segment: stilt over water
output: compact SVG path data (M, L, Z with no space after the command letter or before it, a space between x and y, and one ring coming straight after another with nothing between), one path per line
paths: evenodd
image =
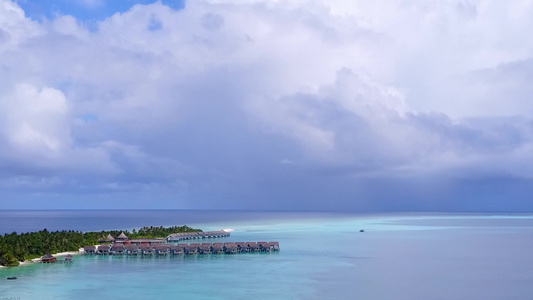
M198 254L231 254L251 252L267 252L280 251L279 242L236 242L214 243L183 243L173 244L173 242L179 242L183 240L230 237L230 232L222 230L218 231L198 232L176 233L170 235L165 239L134 239L130 240L123 234L116 239L109 239L105 241L112 241L114 244L104 244L97 246L84 246L84 254L89 255L95 254L98 255L177 255L185 254L189 255Z
M223 230L218 231L199 232L181 233L175 233L170 235L165 239L169 242L177 242L183 240L195 239L210 238L214 238L229 237L230 233Z
M132 244L116 243L111 245L107 244L96 246L88 246L84 247L84 254L89 255L166 255L180 255L184 254L188 255L201 254L199 255L212 254L232 254L254 252L273 252L280 251L279 242L226 242L224 243L184 243L172 244L168 243L158 244L151 244L147 243L143 244Z

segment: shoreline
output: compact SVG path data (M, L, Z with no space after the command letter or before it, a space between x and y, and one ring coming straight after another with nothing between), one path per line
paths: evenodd
M79 248L78 251L70 251L62 252L51 254L52 256L57 257L63 257L69 255L81 255L83 252L83 248ZM36 263L40 263L41 262L41 258L34 258L34 259L22 261L23 262L19 262L19 265L14 267L28 266ZM12 267L8 267L1 265L0 264L0 269L7 268L14 268Z

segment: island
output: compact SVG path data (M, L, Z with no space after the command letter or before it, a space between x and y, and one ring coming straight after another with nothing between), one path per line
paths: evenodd
M188 240L215 239L229 237L231 232L227 230L211 231L204 231L185 226L177 227L144 227L139 230L105 231L95 232L61 231L50 232L46 229L36 232L18 234L14 232L0 237L0 267L14 267L27 262L56 263L73 263L72 254L99 255L139 255L143 256L162 255L192 255L279 252L279 242L236 242L232 241L222 242L182 243ZM63 260L58 260L56 256L64 256Z
M143 227L138 230L134 229L131 232L127 230L115 230L94 232L85 232L69 230L55 231L51 232L46 229L37 232L19 233L15 232L8 234L0 235L0 265L8 267L18 266L22 262L41 257L47 254L74 251L78 251L81 247L109 241L109 236L116 236L127 235L131 239L150 239L165 238L170 235L184 233L200 233L204 231L184 225L180 226L165 227L161 226L157 227L151 226L147 227Z

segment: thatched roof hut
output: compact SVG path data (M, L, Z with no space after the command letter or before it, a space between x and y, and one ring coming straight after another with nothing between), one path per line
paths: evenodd
M111 245L107 244L103 244L99 246L98 247L98 253L108 253L110 251L111 247Z
M47 254L45 255L41 258L41 261L44 263L50 263L58 261L56 260L58 259L50 254Z
M116 244L112 244L111 249L113 251L122 251L124 249L124 245L120 243L114 243Z
M109 234L105 237L100 238L99 242L111 242L115 241L115 238L114 238Z
M120 232L122 233L115 239L118 240L127 240L128 238L129 237L125 235L124 232Z
M88 254L93 253L97 252L96 251L96 246L84 246L84 253Z

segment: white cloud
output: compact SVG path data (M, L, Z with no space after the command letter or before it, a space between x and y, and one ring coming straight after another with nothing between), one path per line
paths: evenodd
M231 194L238 186L247 193L262 193L261 182L268 182L280 168L314 167L362 177L413 177L434 174L463 177L484 176L489 173L529 178L532 131L529 121L532 116L530 78L533 42L526 34L533 24L530 16L533 6L527 1L508 3L487 0L403 1L380 2L372 1L228 1L188 1L184 10L176 11L158 2L150 5L138 5L99 22L95 31L88 31L82 21L66 15L39 23L31 21L13 1L0 0L0 96L2 135L0 153L8 178L32 178L33 173L53 170L53 186L61 186L61 178L86 173L106 174L89 180L95 186L123 190L172 188L178 182L178 190L202 194L201 187Z
M14 87L12 93L0 96L0 123L2 127L0 134L3 141L2 146L0 164L10 166L13 177L26 176L31 177L33 172L40 173L45 170L51 174L47 176L54 176L58 170L80 173L112 173L116 171L107 154L97 147L81 147L76 144L72 136L70 111L67 99L62 92L54 88L46 87L40 89L30 84L21 83Z
M29 84L18 84L11 95L4 96L2 100L2 118L4 121L3 132L9 144L17 151L32 155L38 155L49 156L61 155L62 150L71 145L70 134L68 124L68 111L66 99L62 92L53 88L44 88L40 90Z

